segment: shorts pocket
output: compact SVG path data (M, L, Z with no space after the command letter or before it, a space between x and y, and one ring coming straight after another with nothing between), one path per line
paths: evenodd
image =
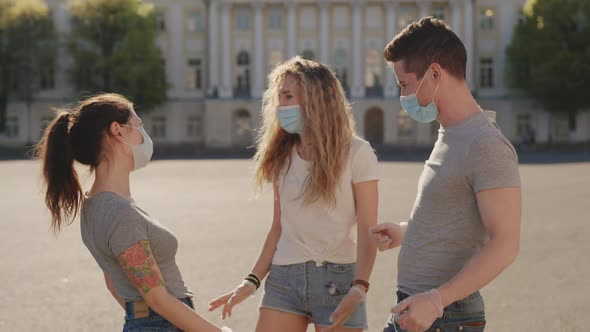
M269 273L265 283L265 288L269 287L273 289L279 290L285 292L289 292L291 289L288 277L289 276L288 271L288 267L279 265L271 265Z
M347 295L351 287L351 284L354 278L355 268L355 264L346 264L326 263L326 277L325 281L326 295L324 303L327 305L338 305L343 298Z

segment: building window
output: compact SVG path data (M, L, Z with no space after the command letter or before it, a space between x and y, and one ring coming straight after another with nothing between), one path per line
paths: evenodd
M157 11L155 15L156 26L159 31L165 31L166 29L166 24L165 13L161 11Z
M155 116L152 118L151 125L151 136L155 138L165 138L166 136L166 118L162 116Z
M245 8L238 11L236 17L237 22L236 23L238 29L241 30L249 30L251 26L250 17L250 12L249 10Z
M441 20L446 20L446 14L447 6L439 3L440 4L433 4L433 8L432 6L433 12L433 17L434 17Z
M334 8L333 21L333 26L336 28L346 28L348 27L349 19L349 11L348 7L342 6L338 6Z
M365 23L368 29L377 29L382 28L382 16L383 11L381 7L377 6L370 6L366 8L365 15Z
M186 73L185 82L185 86L187 90L198 90L202 89L202 76L201 59L188 59L188 67Z
M234 112L233 119L233 130L232 145L235 147L246 147L252 145L252 137L253 131L251 123L251 117L250 113L246 110L241 109Z
M6 137L18 137L19 135L19 128L18 117L8 117L6 118L5 127L5 133L4 133Z
M334 58L334 67L336 75L340 82L344 90L347 91L348 89L348 81L347 66L348 62L347 57L346 50L342 48L335 49Z
M495 14L493 10L488 8L486 9L482 9L480 12L480 20L479 24L481 32L482 31L490 31L494 29L494 20Z
M401 138L406 137L410 137L414 135L414 124L413 120L409 117L408 113L406 112L402 109L399 114L398 117L398 136Z
M191 138L201 138L202 136L202 117L199 115L193 115L195 116L191 116L188 118L187 129L187 136Z
M382 82L381 78L382 74L382 68L381 60L382 56L378 50L374 49L369 49L366 54L365 82L366 92L367 96L375 96L382 95L383 91L382 86Z
M55 88L55 68L53 64L52 63L48 63L48 64L44 66L41 68L40 77L40 86L41 90L51 90Z
M268 28L271 30L278 30L282 29L283 21L283 15L282 10L278 9L272 9L269 14Z
M415 6L411 4L400 4L399 7L398 32L406 28L409 24L415 20L417 15Z
M250 96L250 64L249 53L243 50L238 53L237 60L237 70L236 85L234 89L234 96L239 97L246 97Z
M202 17L201 13L197 11L193 11L188 14L187 21L187 27L190 32L202 32L203 23L202 21Z
M480 88L493 88L494 84L494 69L493 58L480 58Z
M300 21L301 29L315 31L316 29L316 24L317 20L316 13L316 9L312 7L307 6L302 8L301 7L300 17Z
M271 49L269 53L268 62L269 72L277 65L283 62L283 54L281 50L277 49Z

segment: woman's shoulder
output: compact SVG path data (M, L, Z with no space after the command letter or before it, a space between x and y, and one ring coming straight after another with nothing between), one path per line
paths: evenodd
M141 213L132 201L112 192L100 192L90 197L86 197L84 203L84 207L86 211L86 214L94 219L103 219L103 222L110 224L115 223L123 219L145 219L141 217Z
M350 149L351 155L355 155L357 152L362 150L367 151L373 151L373 149L370 143L362 138L358 136L353 136L351 141L351 145Z

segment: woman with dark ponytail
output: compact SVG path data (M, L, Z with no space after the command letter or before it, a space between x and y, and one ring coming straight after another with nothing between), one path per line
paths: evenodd
M101 94L82 101L71 111L60 111L45 131L43 138L37 147L37 156L42 160L44 177L47 188L45 202L52 215L52 229L57 232L70 223L80 214L82 240L104 273L106 286L126 312L124 331L232 331L226 327L218 328L196 313L192 301L193 294L186 286L174 260L178 243L173 233L148 215L132 198L130 187L130 173L147 165L151 158L153 150L152 141L144 130L140 119L135 112L132 103L122 96L114 94ZM87 193L82 190L74 165L74 160L89 167L95 174L94 183Z

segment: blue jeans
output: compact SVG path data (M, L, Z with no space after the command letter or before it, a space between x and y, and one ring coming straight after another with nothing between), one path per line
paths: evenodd
M478 291L470 295L464 299L451 304L444 309L443 317L436 320L426 332L483 332L485 327L485 312L483 299ZM395 321L393 313L389 318L383 332L404 332ZM410 296L397 291L398 303Z
M126 309L125 324L122 332L183 332L150 308L147 317L137 318L134 317L134 302L126 302L125 305ZM195 309L191 298L183 298L179 300L189 306L190 308Z
M354 279L355 267L354 263L347 264L325 263L321 266L316 266L315 261L297 264L287 265L272 265L265 283L263 299L260 307L290 313L308 318L310 322L319 326L330 326L329 318L350 289ZM350 317L344 324L345 327L367 329L366 307L364 301L356 309Z

